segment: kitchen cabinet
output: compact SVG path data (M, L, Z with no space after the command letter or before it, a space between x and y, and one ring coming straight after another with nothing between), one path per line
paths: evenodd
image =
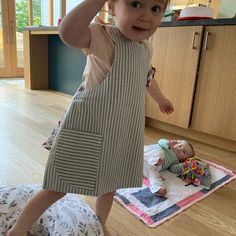
M217 136L222 137L236 141L236 25L231 26L209 26L205 27L205 32L202 49L199 71L196 93L193 109L193 115L191 125L193 129Z
M160 112L159 108L154 102L151 97L147 96L146 105L146 117L158 120L184 128L188 128L190 120L192 108L197 70L198 60L200 53L200 48L203 26L193 26L187 27L160 27L151 39L153 50L152 65L157 69L156 78L159 85L164 95L171 100L175 108L175 112L168 116Z
M153 64L157 69L157 74L156 79L162 91L172 102L176 111L168 116L161 113L158 108L149 96L147 96L146 107L146 117L172 125L183 128L190 132L195 131L215 136L229 140L236 141L236 55L236 25L221 26L194 26L172 27L163 27L158 30L152 38L153 52Z

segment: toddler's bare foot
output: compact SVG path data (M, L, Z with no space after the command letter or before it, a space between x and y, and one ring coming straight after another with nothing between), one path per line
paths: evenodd
M167 192L168 191L164 188L160 188L155 194L158 196L164 196Z

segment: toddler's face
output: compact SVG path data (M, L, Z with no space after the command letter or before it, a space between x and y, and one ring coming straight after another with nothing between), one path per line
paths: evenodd
M160 23L162 17L164 13L167 0L116 0L109 2L109 7L111 15L114 16L116 26L124 36L131 40L135 41L140 42L149 37L155 32Z
M170 142L169 140L170 147L174 152L179 160L180 161L184 161L188 158L192 157L193 156L193 152L192 148L187 141L183 140L171 140Z

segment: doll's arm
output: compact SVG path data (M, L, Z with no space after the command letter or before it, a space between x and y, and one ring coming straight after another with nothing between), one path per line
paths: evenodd
M176 163L178 164L173 164L169 167L170 171L176 174L181 174L184 169L184 168L182 163Z

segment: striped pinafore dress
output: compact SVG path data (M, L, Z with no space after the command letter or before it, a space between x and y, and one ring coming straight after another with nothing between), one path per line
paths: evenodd
M98 196L106 192L114 191L119 188L134 187L142 186L143 162L144 133L145 103L145 96L146 82L148 71L148 58L146 48L142 43L134 42L125 38L115 26L108 27L114 42L115 48L115 55L113 64L105 80L90 91L78 91L74 96L71 104L66 113L59 129L54 143L50 152L45 172L44 179L43 188L54 191L67 193L69 192L87 195Z

